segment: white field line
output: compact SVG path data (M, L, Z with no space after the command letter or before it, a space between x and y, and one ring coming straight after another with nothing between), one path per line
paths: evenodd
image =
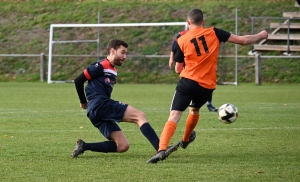
M300 127L268 127L266 128L221 128L203 129L196 129L196 131L206 132L217 131L234 131L234 130L238 131L247 130L300 130ZM89 130L84 129L72 130L19 130L16 129L12 130L0 130L1 133L5 133L3 132L10 133L27 133L31 132L40 133L46 132L44 133L53 133L72 132L83 132L98 131L95 129L96 130L87 129ZM139 130L138 129L134 130L133 129L131 130L123 130L121 131L128 132L139 132ZM183 130L177 130L175 131L183 132ZM159 130L155 132L161 132L161 130Z

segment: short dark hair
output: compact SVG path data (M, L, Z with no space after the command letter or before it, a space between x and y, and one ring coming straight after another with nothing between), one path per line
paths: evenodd
M129 45L125 42L121 40L116 39L112 39L112 41L111 39L107 45L107 51L108 55L110 53L110 49L112 48L117 49L121 46L124 46L126 49L128 46Z
M199 9L195 8L191 10L190 10L187 15L187 17L191 22L192 24L199 25L202 23L203 19L203 12Z

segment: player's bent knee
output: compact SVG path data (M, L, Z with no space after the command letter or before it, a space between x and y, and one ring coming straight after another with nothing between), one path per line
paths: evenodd
M141 111L140 115L139 116L139 120L143 122L144 123L148 122L147 121L147 119L145 113Z
M125 144L118 144L117 147L117 152L122 153L128 151L129 147L130 147L129 143Z
M140 118L142 120L146 120L146 116L144 112L143 111L139 111L138 114L138 118Z
M133 122L137 124L139 126L141 126L145 123L147 123L147 121L145 113L141 111L140 110L137 114L136 112L136 116L134 120L133 118Z

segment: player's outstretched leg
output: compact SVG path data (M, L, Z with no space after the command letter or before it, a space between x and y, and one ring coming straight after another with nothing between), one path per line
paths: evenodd
M78 139L75 145L75 149L73 151L71 155L72 159L73 158L79 157L77 156L84 153L83 145L86 143L82 140L80 139L79 139Z

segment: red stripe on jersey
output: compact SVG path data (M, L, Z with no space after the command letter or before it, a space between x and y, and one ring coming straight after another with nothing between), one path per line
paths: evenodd
M188 30L185 30L180 32L180 36L184 35Z
M88 72L86 68L84 71L84 73L85 77L89 80L91 80L91 77Z
M107 69L111 70L115 72L117 72L116 68L112 66L110 62L108 61L110 60L105 59L105 60L100 62L100 63L103 67L103 69Z
M177 36L176 40L178 40L178 38L185 34L188 30L186 30L179 32L179 34Z

